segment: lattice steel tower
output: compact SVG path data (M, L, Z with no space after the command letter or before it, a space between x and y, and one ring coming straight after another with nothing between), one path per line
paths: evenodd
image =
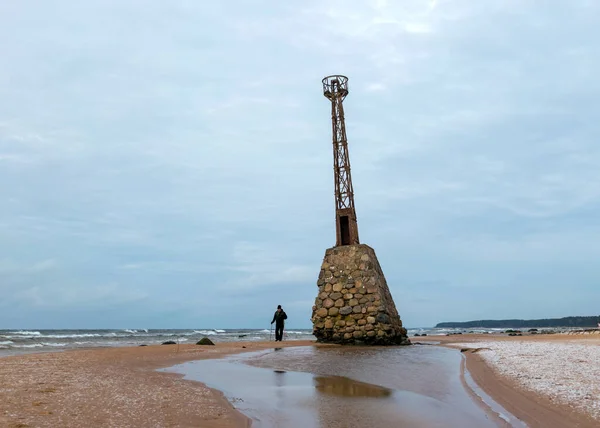
M348 93L348 77L340 75L326 76L322 81L324 96L331 101L334 162L334 173L336 208L336 246L359 244L359 239L357 221L354 202L354 194L353 190L344 115L343 101Z

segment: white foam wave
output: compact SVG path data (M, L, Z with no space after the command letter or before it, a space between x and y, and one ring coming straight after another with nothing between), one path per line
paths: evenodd
M17 331L13 333L17 335L28 336L39 336L42 334L38 331L29 331L24 330L20 331Z
M5 341L0 341L0 345L9 345L14 343L13 341L9 340Z
M223 333L227 332L225 330L217 329L213 331L215 331L215 332L219 333Z
M63 335L46 335L42 337L47 338L64 339L75 338L80 338L99 337L103 337L103 335L90 333L85 333L81 334Z
M201 331L196 330L193 332L197 334L210 335L215 335L218 333L212 330L199 330Z

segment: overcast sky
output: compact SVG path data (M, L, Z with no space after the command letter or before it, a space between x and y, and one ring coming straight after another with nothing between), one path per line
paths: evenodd
M285 306L289 327L308 328L324 251L335 244L330 104L322 95L321 79L330 73L349 76L350 93L344 104L361 241L375 249L406 327L430 326L442 321L598 315L600 298L600 72L600 3L593 0L547 1L508 0L388 1L87 1L7 1L0 3L0 328L267 328L277 303Z

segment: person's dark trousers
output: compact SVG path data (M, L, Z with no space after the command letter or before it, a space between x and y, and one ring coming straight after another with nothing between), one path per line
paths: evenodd
M276 341L282 341L284 327L283 323L279 324L280 323L276 323L275 333L276 339Z

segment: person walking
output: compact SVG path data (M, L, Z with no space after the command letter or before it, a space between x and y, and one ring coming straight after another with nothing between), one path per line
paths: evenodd
M275 323L275 331L276 341L282 341L284 328L284 320L287 319L287 315L280 305L278 305L271 324Z

